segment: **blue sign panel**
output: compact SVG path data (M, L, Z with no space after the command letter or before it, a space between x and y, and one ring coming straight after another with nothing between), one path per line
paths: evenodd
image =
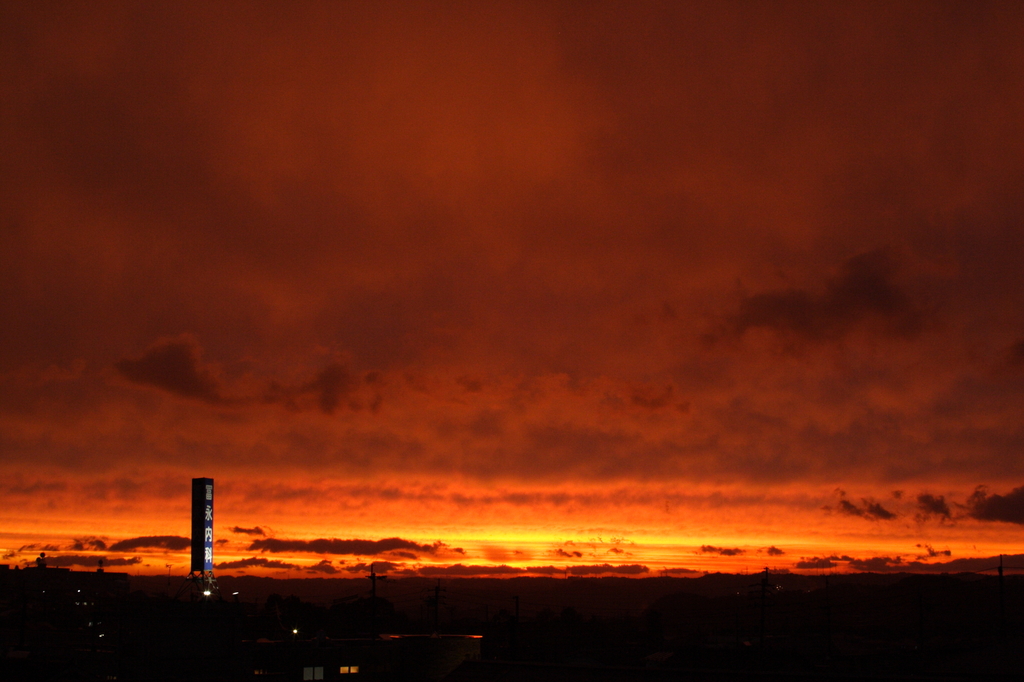
M213 571L213 478L194 478L192 482L192 525L191 548L191 571Z

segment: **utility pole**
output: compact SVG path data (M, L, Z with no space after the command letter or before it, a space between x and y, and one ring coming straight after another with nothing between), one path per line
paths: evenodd
M376 610L377 606L376 587L377 581L386 579L387 575L376 575L373 562L371 565L371 569L369 578L371 582L371 602L370 625L370 633L371 642L375 642L377 638L376 625Z
M775 587L768 581L769 572L769 568L765 567L762 578L759 584L751 585L750 587L760 587L760 618L759 641L759 649L763 652L765 644L765 633L766 611L769 589Z
M999 602L1000 634L1004 641L1006 637L1005 593L1004 580L1003 554L999 554L998 576L999 582Z
M519 596L517 595L513 597L515 606L514 618L512 622L510 647L511 651L511 657L513 661L518 660L518 641L519 609Z
M764 651L765 639L765 622L767 594L769 586L768 578L769 570L766 566L764 570L764 575L761 582L760 626L759 645L761 650Z
M20 628L19 643L19 649L24 650L26 646L26 635L28 615L28 610L27 606L28 598L27 591L25 585L25 574L20 574L21 600Z
M831 612L829 594L829 577L826 573L825 578L825 602L826 624L826 660L831 660L831 653L832 649L831 644Z
M434 630L435 634L439 633L439 610L441 587L441 579L438 577L437 584L434 589Z
M919 653L923 652L924 648L925 614L925 609L923 596L923 592L919 588L918 595L918 649Z
M741 630L741 615L740 611L741 605L741 601L737 599L734 617L735 645L738 650L741 646L741 641L742 637Z

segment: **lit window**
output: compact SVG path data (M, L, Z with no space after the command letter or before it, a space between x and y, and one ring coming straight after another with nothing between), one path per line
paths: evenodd
M313 680L313 667L304 667L303 672L303 680Z
M323 680L323 667L304 667L303 672L303 680Z
M341 674L351 674L359 672L359 666L341 666L339 672Z

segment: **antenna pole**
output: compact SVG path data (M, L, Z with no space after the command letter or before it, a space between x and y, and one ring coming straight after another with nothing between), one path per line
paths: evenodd
M831 644L831 612L829 596L829 577L826 573L825 578L825 600L826 622L826 654L827 660L831 660L832 647Z
M769 569L766 567L764 570L764 575L761 582L761 595L760 618L760 624L759 645L761 650L764 651L765 637L765 613L766 609L767 593L769 585L768 580Z
M513 597L515 605L515 610L514 617L511 624L512 625L511 634L511 657L513 661L518 660L518 636L519 614L519 596L517 595Z
M999 556L998 576L999 582L999 602L1000 632L1001 636L1005 641L1006 635L1005 595L1003 556L1001 553Z
M434 632L439 634L439 609L441 586L441 579L438 577L437 584L434 589L435 594L434 599Z
M384 580L389 576L385 575L377 575L375 572L375 564L371 563L369 578L371 582L370 635L371 639L371 643L375 643L378 637L376 621L377 609L377 605L376 584L378 580Z

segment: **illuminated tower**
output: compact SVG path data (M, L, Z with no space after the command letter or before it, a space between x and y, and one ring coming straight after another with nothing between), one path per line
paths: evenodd
M190 572L185 583L179 591L179 595L187 589L192 588L193 594L198 593L204 600L219 596L219 591L213 572L213 522L214 482L212 478L193 478L192 483L191 565Z

